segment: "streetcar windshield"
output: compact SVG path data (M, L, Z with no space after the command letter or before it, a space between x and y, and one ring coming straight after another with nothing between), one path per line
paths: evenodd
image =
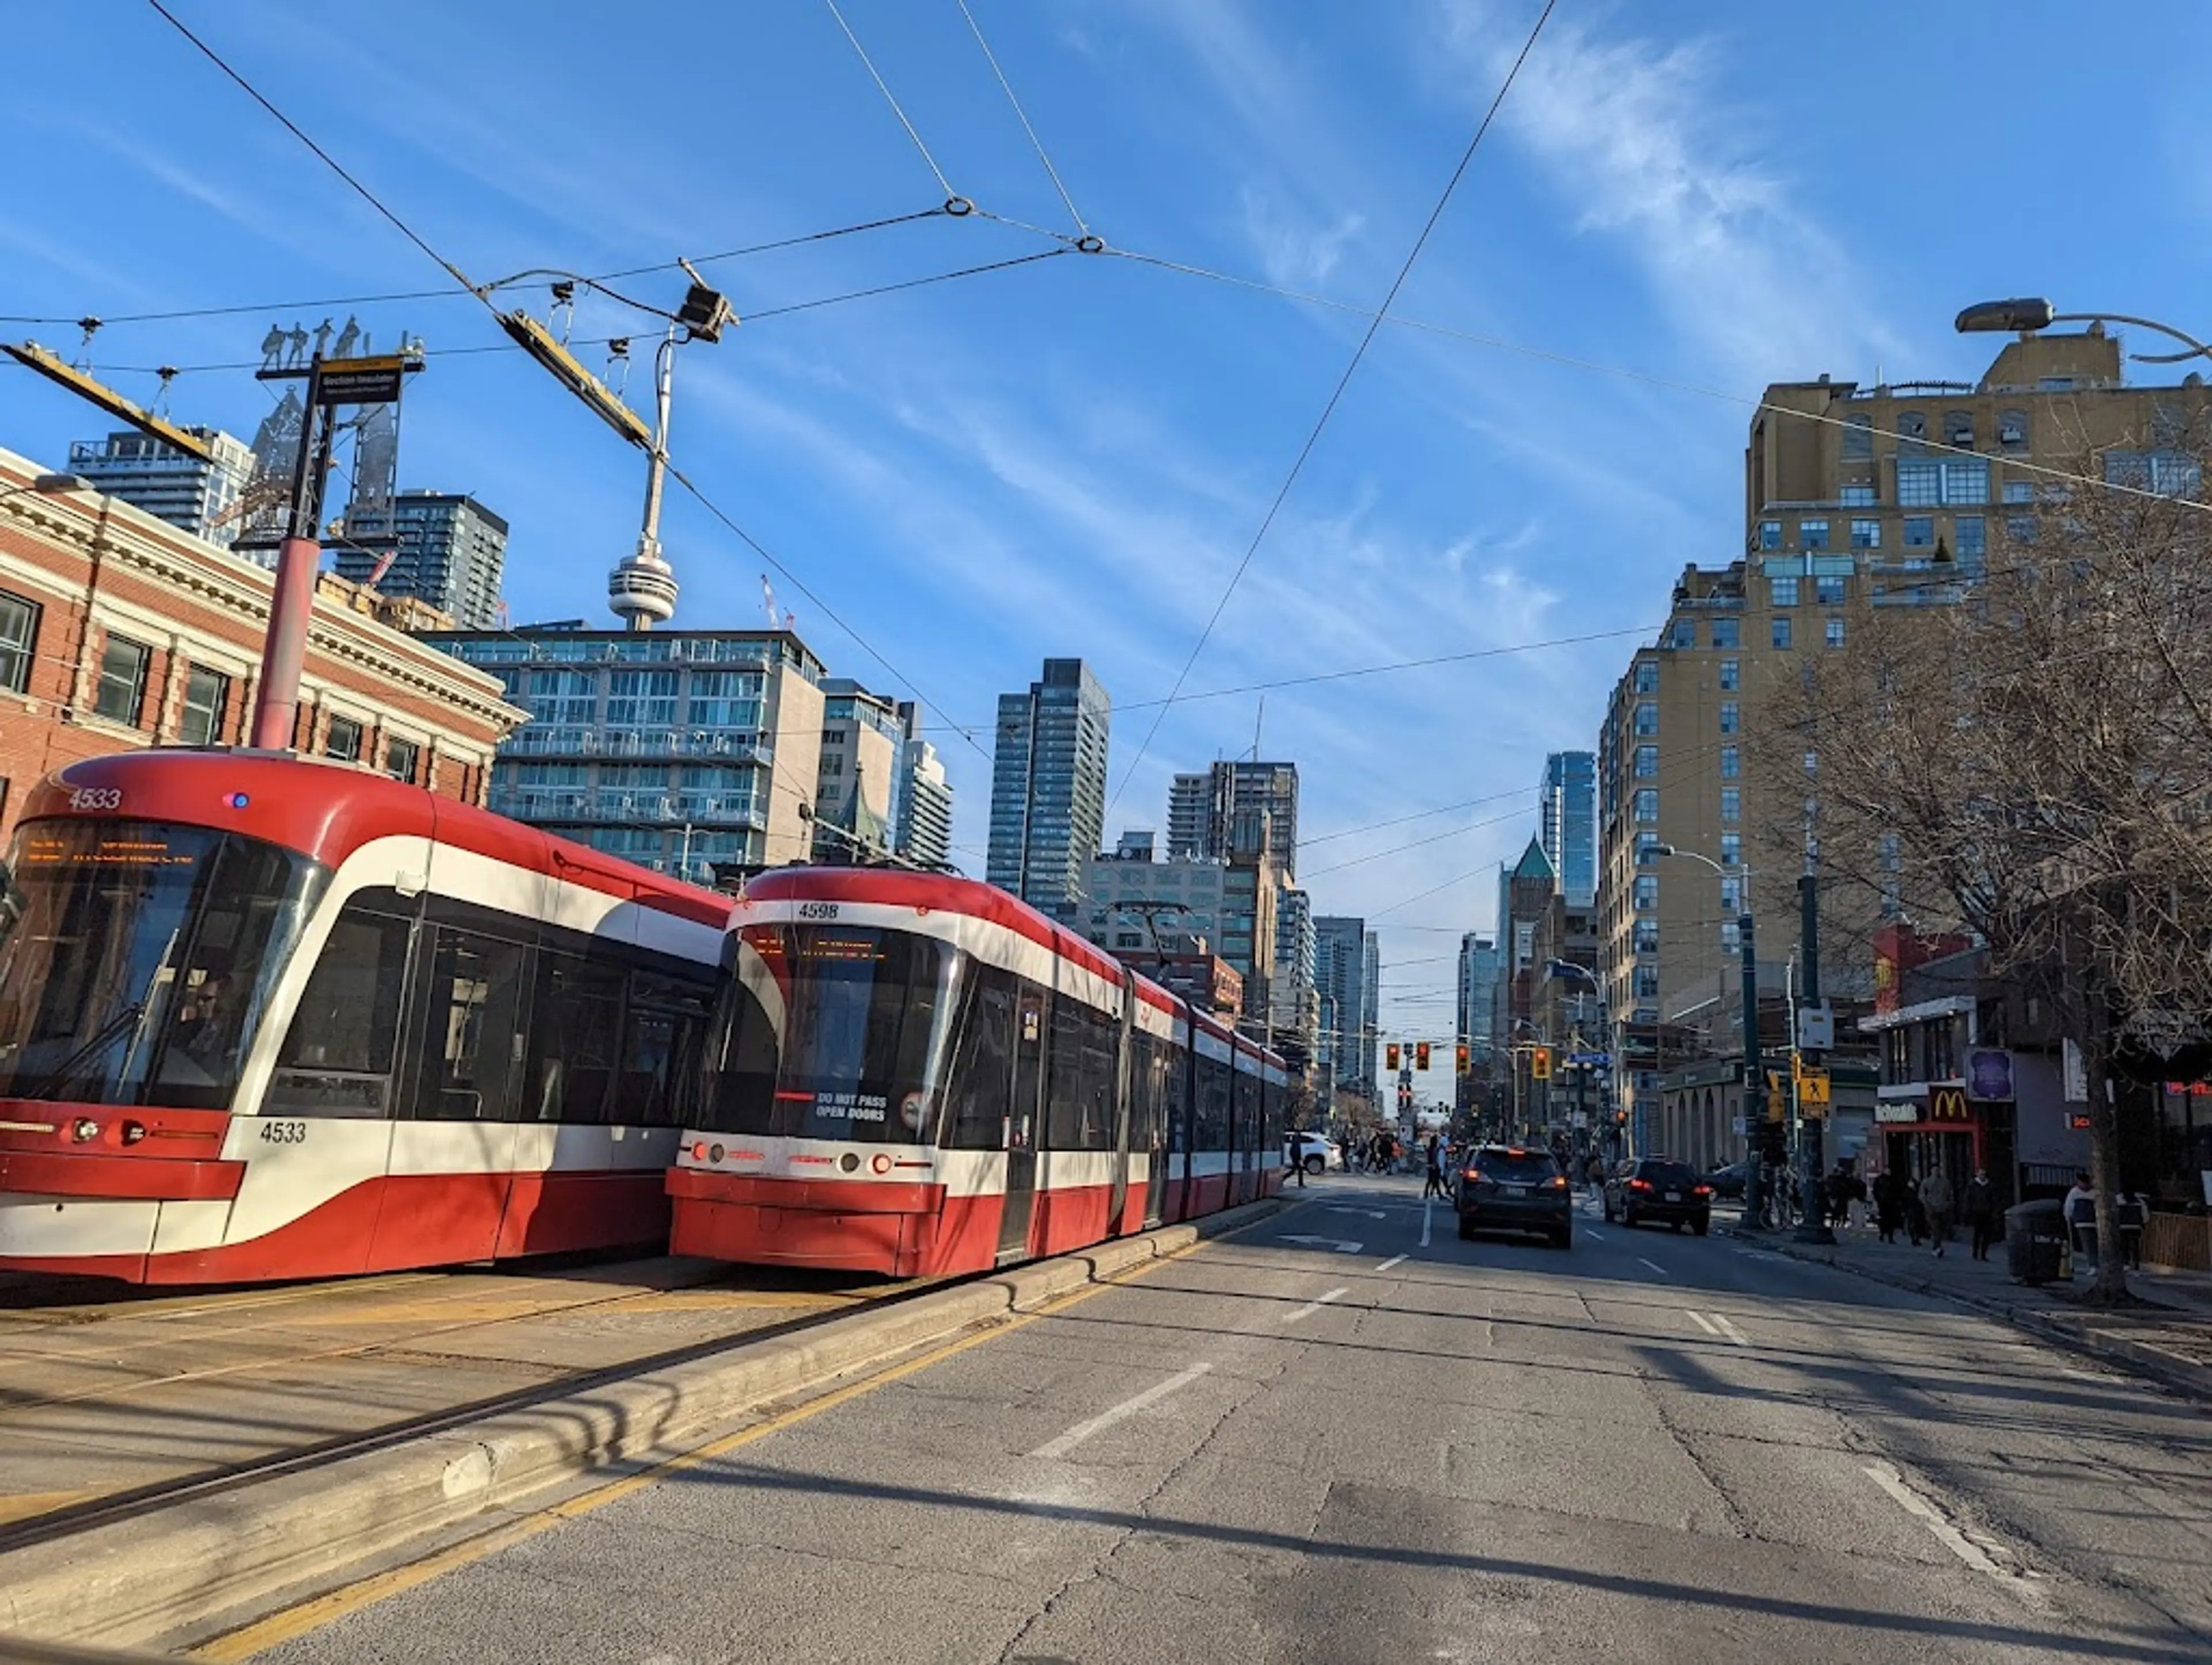
M940 1084L958 1000L960 955L935 940L903 933L836 925L749 926L731 935L702 1126L713 1131L883 1142L926 1142L933 1139Z
M0 897L0 1097L121 1105L223 1108L229 1105L270 987L290 951L323 870L307 860L261 842L211 829L145 822L72 820L32 822L19 829Z

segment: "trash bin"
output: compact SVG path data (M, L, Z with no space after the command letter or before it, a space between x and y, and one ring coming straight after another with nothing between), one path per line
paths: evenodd
M2007 1210L2004 1216L2008 1275L2015 1280L2033 1286L2057 1279L2067 1243L2063 1204L2052 1199L2022 1203Z

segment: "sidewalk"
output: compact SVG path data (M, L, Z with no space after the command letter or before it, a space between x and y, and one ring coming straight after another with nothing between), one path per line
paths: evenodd
M2212 1400L2212 1275L2185 1273L2130 1272L2129 1286L2141 1299L2157 1304L2112 1313L2082 1304L2089 1269L2077 1261L2075 1282L2033 1287L2013 1282L2007 1274L2002 1243L1993 1246L1985 1263L1972 1260L1969 1238L1957 1233L1940 1259L1930 1246L1882 1243L1870 1227L1861 1232L1840 1231L1834 1247L1799 1244L1788 1232L1745 1231L1738 1221L1716 1219L1728 1234L1791 1258L1836 1267L1885 1284L1953 1300L2206 1400Z

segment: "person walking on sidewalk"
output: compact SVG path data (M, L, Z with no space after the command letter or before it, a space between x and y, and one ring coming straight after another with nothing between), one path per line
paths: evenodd
M1902 1222L1901 1179L1894 1172L1884 1172L1874 1182L1879 1240L1886 1243L1894 1243L1897 1232Z
M1954 1197L1949 1180L1942 1167L1937 1166L1924 1178L1921 1188L1921 1200L1928 1212L1929 1229L1936 1256L1942 1257L1944 1254L1953 1218Z
M1993 1238L1996 1204L1986 1170L1978 1168L1963 1192L1960 1211L1972 1234L1972 1257L1977 1261L1988 1261L1988 1249Z

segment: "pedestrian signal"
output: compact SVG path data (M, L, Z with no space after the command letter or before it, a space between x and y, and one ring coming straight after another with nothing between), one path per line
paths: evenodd
M1531 1079L1537 1081L1547 1081L1551 1078L1553 1061L1550 1048L1540 1047L1533 1050L1531 1055Z
M1386 1043L1386 1069L1395 1072L1399 1069L1401 1061L1401 1048L1399 1043Z
M1469 1072L1470 1063L1470 1048L1465 1044L1458 1044L1455 1048L1455 1073L1463 1075Z
M1425 1040L1415 1044L1416 1068L1425 1073L1430 1067L1431 1052L1431 1044Z

